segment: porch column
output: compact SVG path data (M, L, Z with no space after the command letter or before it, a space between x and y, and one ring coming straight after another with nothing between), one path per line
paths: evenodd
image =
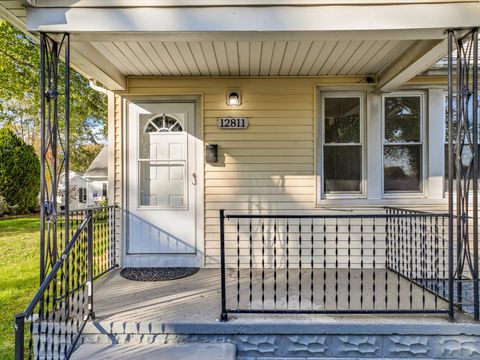
M448 58L449 79L448 92L448 134L449 212L450 216L449 231L449 284L450 318L454 317L454 302L460 309L473 304L474 320L479 320L479 291L478 226L478 188L479 162L480 158L478 145L478 29L474 28L467 31L461 30L448 30L449 53Z
M70 34L57 34L51 35L41 32L40 37L40 143L41 181L40 206L40 283L42 283L49 271L58 259L59 254L69 239L69 170L69 125L70 103ZM64 212L59 210L58 196L61 190L60 185L61 173L65 173L63 196L65 204ZM63 63L61 57L65 58Z

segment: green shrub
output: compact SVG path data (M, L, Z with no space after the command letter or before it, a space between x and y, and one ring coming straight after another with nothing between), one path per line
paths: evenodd
M110 204L108 204L108 199L106 197L102 197L102 199L98 202L98 206L102 207L106 207Z
M11 212L12 208L17 213L24 213L33 210L38 207L38 199L40 183L40 162L32 146L28 145L12 131L3 127L0 131L0 194L3 198Z
M4 197L1 194L0 197L0 217L8 214L10 209L10 208Z

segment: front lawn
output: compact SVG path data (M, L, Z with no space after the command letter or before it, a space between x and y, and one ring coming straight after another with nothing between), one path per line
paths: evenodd
M38 215L34 216L0 220L0 360L13 359L14 347L14 323L13 318L14 314L23 311L39 286L39 265L38 261L39 247L39 222Z

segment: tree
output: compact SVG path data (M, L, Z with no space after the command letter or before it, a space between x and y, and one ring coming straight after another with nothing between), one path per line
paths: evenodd
M88 168L92 162L92 159L94 159L102 149L103 145L99 144L88 144L79 147L76 151L76 155L71 159L70 166L71 170L78 172L85 172Z
M40 60L40 54L39 45L30 38L6 22L0 19L0 127L6 126L10 128L28 144L32 145L38 151L39 146L40 102L39 80ZM82 152L81 149L87 144L96 144L101 143L105 140L107 106L106 101L106 96L91 89L87 80L80 74L72 69L70 81L70 93L71 101L70 126L71 162L85 163L93 161L96 154ZM59 89L63 88L63 79L59 79ZM59 101L61 113L63 110L63 101ZM81 160L77 161L76 156L81 156ZM62 121L59 125L62 129L64 125ZM89 159L84 158L91 155Z
M34 210L38 205L38 199L40 184L40 164L39 159L32 146L27 144L11 130L3 127L0 131L0 195L9 207L14 209L18 212L22 213Z

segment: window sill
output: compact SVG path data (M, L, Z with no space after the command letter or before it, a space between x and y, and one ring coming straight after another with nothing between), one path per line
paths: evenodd
M332 193L331 194L325 195L319 201L321 202L331 200L336 200L334 201L341 200L367 200L367 198L365 194L359 193L345 194L337 193L339 194Z
M438 199L421 198L415 197L407 198L403 197L401 198L397 197L395 198L373 199L323 199L316 204L315 208L321 209L324 208L334 208L369 207L397 206L399 207L403 206L414 207L444 207L448 205L448 200L444 198Z
M428 199L428 196L424 193L412 193L404 192L406 193L397 192L394 192L390 193L384 193L382 199L390 200L393 199L416 199L414 200L421 199Z

